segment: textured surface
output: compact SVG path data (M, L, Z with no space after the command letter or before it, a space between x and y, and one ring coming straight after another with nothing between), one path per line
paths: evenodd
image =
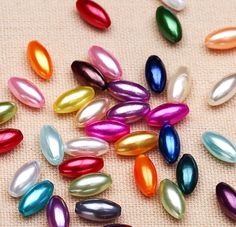
M1 63L0 72L1 100L15 101L19 109L15 118L1 127L13 127L20 128L24 134L25 138L22 144L14 151L0 157L1 172L0 177L0 226L47 226L45 210L30 218L23 220L17 209L19 200L10 197L7 192L10 180L17 168L29 160L37 159L42 161L42 174L40 179L48 179L55 183L55 192L65 200L71 213L71 227L103 226L102 224L87 222L78 218L74 211L77 200L68 194L68 186L70 181L60 176L56 168L48 164L41 153L39 145L39 132L42 125L51 124L57 128L65 141L81 135L83 131L75 128L74 113L61 116L53 113L52 105L58 95L67 90L76 86L78 82L73 78L70 66L73 60L86 60L89 47L95 44L100 45L114 53L121 63L124 73L124 79L139 82L147 87L144 74L145 62L149 55L156 54L162 59L166 66L168 79L180 65L186 65L190 68L193 78L193 87L190 97L186 100L190 107L190 114L184 121L176 126L182 142L181 157L184 152L193 154L199 166L199 183L194 193L186 198L186 217L181 221L177 221L170 217L162 207L158 196L150 199L145 198L136 188L133 177L134 159L117 157L113 149L105 157L105 171L111 174L113 178L113 186L99 197L110 199L122 205L123 212L118 222L130 224L134 227L165 226L204 226L208 227L223 226L234 226L233 222L223 215L218 208L215 193L215 187L220 181L224 181L236 188L236 167L220 162L212 157L204 148L200 141L201 134L207 130L217 131L230 138L236 142L235 119L236 97L224 105L216 108L209 107L206 102L207 93L214 82L226 75L235 72L235 50L224 52L218 52L208 51L203 45L204 38L211 31L221 27L230 26L235 26L235 0L212 0L202 1L188 0L186 10L177 14L183 26L183 39L179 44L172 46L163 39L157 29L155 18L155 10L161 3L157 0L119 0L115 1L103 0L97 0L107 11L111 15L112 23L111 28L105 32L97 31L83 22L76 12L74 0L34 0L30 1L20 0L1 1L0 10L0 59ZM10 76L22 76L34 82L44 92L46 100L46 107L39 111L31 109L17 102L7 89L7 81ZM55 68L53 78L49 81L43 81L33 72L28 63L26 56L27 43L32 39L36 39L43 43L51 54ZM156 166L160 181L165 178L175 181L175 166L167 166L157 151L153 151L148 154ZM153 95L150 103L152 107L167 101L166 92L159 96ZM150 128L143 122L132 126L132 130Z

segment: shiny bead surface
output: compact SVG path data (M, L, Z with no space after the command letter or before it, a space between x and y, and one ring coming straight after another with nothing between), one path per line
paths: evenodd
M177 10L175 11L180 11L184 9L186 5L186 4L185 0L161 0L165 5L172 9Z
M38 181L40 173L40 162L36 160L37 161L30 161L21 166L16 172L13 177L10 184L9 190L8 190L10 195L13 197L19 197L25 194L28 190L30 188Z
M113 220L117 218L121 215L121 206L114 202L106 199L87 199L76 203L76 206L75 211L79 216L83 218L91 221L102 222L107 222Z
M157 133L153 131L137 131L123 137L114 144L115 149L117 154L124 156L135 156L146 152L155 148L157 144Z
M175 14L173 13L168 9L163 6L161 6L157 8L156 13L156 19L159 30L163 37L167 40L172 43L176 43L180 41L182 38L182 28L179 20Z
M147 156L143 155L138 155L135 161L134 170L134 176L136 184L139 189L145 196L150 197L154 196L156 194L157 188L157 174L156 169L154 165L150 159Z
M42 93L39 89L38 87L28 80L18 77L11 77L8 81L8 87L12 94L21 102L28 106L35 108L42 108L44 105L45 107L45 99Z
M172 216L177 219L181 219L184 217L185 213L185 207L186 207L185 203L185 199L181 191L175 183L167 179L163 180L162 180L159 187L160 199L163 206L168 213Z
M59 172L64 176L71 178L75 178L88 173L96 172L100 171L103 167L104 166L104 162L102 158L96 157L75 157L77 158L69 159L65 160L64 162L59 165Z
M53 106L54 111L57 113L70 113L76 111L80 109L85 105L91 100L92 100L95 95L95 93L92 87L84 86L79 86L79 87L69 90L59 96L55 102Z
M37 41L35 40L33 41L31 41L28 45L27 52L28 58L30 62L32 68L35 72L37 75L46 80L50 79L52 75L53 71L52 61L50 56L48 52L44 46Z
M31 187L22 198L19 204L18 208L20 213L25 217L30 216L38 212L44 208L47 204L53 193L54 187L54 186L50 181L46 180L41 182L40 182Z
M112 182L111 176L104 173L89 173L91 174L87 174L80 177L71 182L69 189L70 194L77 197L88 197L97 195L108 189Z
M234 144L228 139L219 133L209 131L202 134L202 142L207 149L213 156L222 161L229 163L236 163L236 148Z
M0 102L0 124L2 124L8 121L12 118L13 118L17 111L17 105L16 107L15 103L9 102Z

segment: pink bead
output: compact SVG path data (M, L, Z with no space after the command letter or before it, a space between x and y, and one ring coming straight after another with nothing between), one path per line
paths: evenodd
M107 141L108 142L114 142L116 141L125 135L130 133L130 128L127 124L116 121L110 120L101 120L103 121L98 121L91 124L85 127L85 133L89 136L91 136L99 138Z
M92 46L89 50L88 52L89 58L92 64L98 68L102 73L105 78L109 80L118 80L121 78L122 74L122 70L120 65L116 58L109 52L101 47L97 46Z
M189 109L187 105L186 104L178 103L167 103L159 106L150 111L146 118L148 125L152 126L161 127L165 124L175 124L184 119L189 112Z

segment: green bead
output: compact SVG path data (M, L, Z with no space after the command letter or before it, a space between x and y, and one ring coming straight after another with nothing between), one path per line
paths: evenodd
M17 108L15 104L11 102L0 102L0 124L2 124L8 121L16 114Z
M172 43L176 43L179 42L182 38L182 28L180 23L178 19L175 14L174 14L168 9L163 6L161 6L157 8L156 13L156 20L160 31L163 37Z

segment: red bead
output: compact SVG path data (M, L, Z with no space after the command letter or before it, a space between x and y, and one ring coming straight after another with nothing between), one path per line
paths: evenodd
M78 11L82 19L91 25L95 27L100 29L104 29L108 28L111 24L111 21L108 14L107 13L102 7L95 2L90 0L77 0L76 5Z
M75 178L88 173L97 172L103 168L104 164L103 159L99 157L78 157L73 159L65 160L64 162L59 165L59 171L63 176L71 178Z
M5 129L0 129L0 154L8 152L14 149L23 139L23 135L21 131L17 129L7 128Z

